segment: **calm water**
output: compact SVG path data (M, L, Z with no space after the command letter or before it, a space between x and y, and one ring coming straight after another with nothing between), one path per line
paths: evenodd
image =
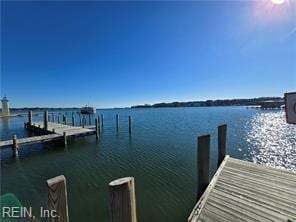
M66 150L61 142L23 146L20 152L20 160L11 159L11 149L1 150L1 194L8 192L15 193L24 205L33 207L46 206L47 194L45 180L63 173L67 179L70 221L109 221L108 212L108 183L114 179L127 176L134 176L136 181L137 212L139 221L168 221L173 222L185 221L189 215L195 203L196 185L196 139L198 135L211 133L212 137L211 144L211 167L215 170L217 154L217 125L228 123L228 153L233 157L270 165L296 171L296 126L285 124L284 111L266 111L236 107L195 108L132 109L108 110L97 110L98 114L104 114L104 129L99 142L92 136L70 140ZM23 126L24 118L16 118L7 120L1 119L1 140L11 138L14 133L19 137L24 137L28 135ZM128 114L133 116L133 129L132 136L128 135ZM119 132L115 127L115 116L118 112L120 117ZM41 119L41 117L34 117L34 120Z

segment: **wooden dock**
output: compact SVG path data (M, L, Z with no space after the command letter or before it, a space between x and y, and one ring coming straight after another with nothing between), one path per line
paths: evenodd
M0 141L0 149L11 147L13 152L14 156L18 156L18 151L21 145L37 143L41 143L51 141L63 139L65 147L67 144L67 137L74 137L90 135L95 134L98 141L103 128L104 121L102 113L101 115L101 119L99 115L93 118L95 125L92 125L92 118L90 113L88 116L88 126L87 123L86 116L80 114L78 115L79 119L79 126L75 126L75 114L76 113L72 112L71 121L67 126L67 115L63 114L61 120L61 113L55 116L53 112L49 115L48 111L44 111L43 120L42 122L33 122L32 120L34 115L32 111L28 111L28 121L23 124L29 131L33 131L42 134L38 136L29 137L25 138L19 138L15 135L13 135L12 139L4 141ZM129 134L132 132L132 128L131 115L128 120ZM119 124L119 116L120 115L116 114L116 129L118 132ZM56 119L57 123L54 123Z
M44 122L33 122L33 123L29 125L30 124L26 123L26 127L30 128L30 130L42 132L46 135L43 135L16 139L17 146L27 144L40 143L57 140L64 139L65 135L67 137L71 137L84 136L89 135L96 134L96 130L94 130L95 126L89 126L86 128L76 126L72 126L61 124L50 122L47 123L47 130L45 130L44 126ZM0 148L3 148L11 146L14 144L13 139L9 140L3 141L0 141Z
M209 222L214 221L275 221L296 222L296 174L292 172L256 164L249 162L236 159L226 156L209 184L197 203L188 219L189 222L205 221Z
M66 132L66 135L69 136L77 136L86 135L95 134L95 130L91 129L92 128L96 127L94 126L89 126L82 128L84 127L76 126L72 126L61 124L50 122L48 122L47 131L47 133L53 133L58 135L63 136L64 132ZM35 122L37 123L32 123L31 127L35 128L38 130L43 130L44 128L44 123L42 122Z

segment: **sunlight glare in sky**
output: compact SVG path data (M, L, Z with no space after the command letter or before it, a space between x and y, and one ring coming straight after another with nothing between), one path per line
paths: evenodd
M280 4L284 3L285 0L272 0L270 1L274 4Z

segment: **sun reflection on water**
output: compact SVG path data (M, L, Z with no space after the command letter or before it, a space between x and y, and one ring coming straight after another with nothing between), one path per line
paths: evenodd
M260 112L253 117L247 124L246 127L248 132L246 140L248 144L249 154L252 161L256 163L260 163L271 166L275 167L288 169L296 172L296 125L286 124L285 119L285 112Z

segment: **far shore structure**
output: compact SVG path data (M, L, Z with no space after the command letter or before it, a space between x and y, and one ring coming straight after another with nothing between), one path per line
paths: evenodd
M9 102L9 101L6 96L4 96L1 101L2 103L2 115L4 116L8 116L10 115Z

